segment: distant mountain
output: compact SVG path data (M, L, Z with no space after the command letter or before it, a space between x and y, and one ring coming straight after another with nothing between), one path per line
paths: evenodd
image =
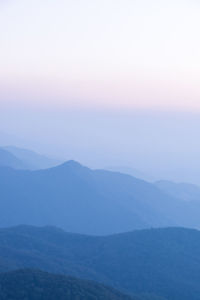
M170 181L163 180L155 182L155 185L163 191L172 196L183 200L186 201L200 201L200 187L196 185L192 184L184 183L177 183Z
M0 274L0 300L54 300L56 299L61 300L130 300L134 300L131 296L126 296L115 290L91 281L86 281L74 278L61 275L55 275L48 273L40 271L34 270L20 270L2 274Z
M130 175L139 179L140 179L151 182L152 180L153 182L153 177L142 172L136 169L130 167L122 166L109 166L104 169L115 172L119 172L121 173Z
M33 151L26 149L19 148L14 146L5 146L7 147L3 147L3 149L9 152L19 159L19 160L23 162L27 169L33 170L50 168L57 165L61 163L60 161L55 159L49 158L43 155L41 155Z
M4 146L4 145L8 145L12 144L17 145L17 146L22 144L25 143L25 140L24 140L19 137L9 133L4 132L0 130L0 148Z
M39 268L46 271L66 274L87 279L95 280L114 287L125 293L147 296L143 299L158 299L155 295L161 299L172 300L200 300L200 287L199 283L200 273L200 231L180 228L153 229L137 231L103 237L94 237L74 234L70 234L56 228L47 227L39 228L24 226L19 227L0 230L0 270L5 271L22 268Z
M0 226L11 226L21 224L37 225L41 226L50 224L63 228L68 231L73 232L89 234L109 234L151 227L165 226L179 224L179 219L182 214L182 201L175 200L164 193L154 185L127 175L103 170L92 170L73 161L70 161L57 167L45 170L33 171L21 171L4 168L0 168Z
M26 164L18 158L15 155L4 149L0 148L0 167L4 166L13 168L18 169L26 169Z

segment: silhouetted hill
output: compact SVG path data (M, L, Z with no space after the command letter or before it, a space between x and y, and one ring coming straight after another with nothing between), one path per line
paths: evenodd
M0 148L0 167L9 167L17 169L26 169L26 164L14 155L8 151L4 149Z
M30 150L17 147L13 146L7 146L2 148L4 149L12 154L25 164L27 166L26 169L35 170L39 169L43 169L50 168L59 164L60 162L57 160L39 154L35 152Z
M0 300L54 300L56 299L61 300L130 300L134 298L126 296L115 290L96 283L91 281L86 281L74 278L61 275L55 275L48 273L40 271L34 270L20 270L2 274L0 274Z
M103 170L92 170L73 161L70 161L57 167L45 170L33 171L22 171L0 168L0 226L11 226L20 224L41 225L54 225L68 230L66 231L89 234L107 234L121 232L150 227L174 225L179 224L177 214L181 213L181 208L177 205L182 205L182 201L175 200L164 193L154 185L127 175Z
M66 274L87 279L95 280L110 285L122 291L140 295L141 294L155 294L168 300L200 300L200 287L199 283L200 273L200 232L195 230L175 228L143 230L103 237L95 237L73 234L69 234L59 229L49 227L41 228L37 228L25 226L19 226L19 227L0 230L0 267L1 271L5 271L22 268L39 268L47 271Z

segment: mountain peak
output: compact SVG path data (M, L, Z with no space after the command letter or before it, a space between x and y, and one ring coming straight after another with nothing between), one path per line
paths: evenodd
M85 169L89 169L78 162L74 160L69 160L58 166L55 168L59 168L66 169L75 170L79 171Z
M75 168L79 168L83 167L80 163L74 160L71 160L67 161L60 166L63 166Z

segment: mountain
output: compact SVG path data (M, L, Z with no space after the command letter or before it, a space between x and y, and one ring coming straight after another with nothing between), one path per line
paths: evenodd
M200 201L200 187L196 185L187 183L177 183L170 181L163 180L155 182L155 185L163 191L170 195L171 196L181 199L185 201Z
M35 152L30 150L17 147L13 146L5 146L7 147L3 147L3 149L14 155L16 157L21 161L23 162L27 169L33 170L50 168L59 164L60 164L60 161L39 154Z
M14 170L7 168L0 168L0 226L12 226L21 224L36 225L52 225L60 227L71 232L99 235L123 232L143 228L173 225L179 224L179 219L183 214L184 208L181 201L176 200L164 193L154 185L127 175L101 170L92 170L73 161L70 161L57 167L45 170L33 171Z
M3 300L53 300L57 299L60 300L130 300L134 298L126 296L115 290L91 281L86 281L74 278L61 275L56 275L36 270L19 270L3 274L0 274L0 299Z
M59 229L51 227L37 228L38 227L21 226L13 228L0 229L0 270L3 272L15 269L24 268L39 268L48 272L61 273L77 277L91 280L95 280L118 289L125 293L140 295L147 295L153 300L157 299L153 294L162 299L171 300L200 300L200 287L199 283L200 273L200 232L196 230L180 228L171 228L140 230L127 233L101 237L87 236L67 233Z
M8 151L4 149L0 148L0 167L5 166L17 169L24 169L26 168L26 164L14 155Z

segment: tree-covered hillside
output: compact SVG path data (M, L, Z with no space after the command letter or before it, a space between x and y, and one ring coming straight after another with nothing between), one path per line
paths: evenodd
M142 295L143 294L154 294L169 300L200 300L200 288L199 284L200 272L200 232L195 230L175 228L144 230L104 237L96 237L74 234L70 234L58 229L49 227L39 228L33 227L22 226L14 228L0 230L0 269L2 272L14 269L27 268L35 268L57 273L61 273L74 276L80 278L94 280L116 288L125 293Z
M3 274L0 274L0 299L3 300L129 300L134 299L119 292L111 288L109 288L91 281L86 281L60 275L55 275L44 272L33 270L19 270Z

